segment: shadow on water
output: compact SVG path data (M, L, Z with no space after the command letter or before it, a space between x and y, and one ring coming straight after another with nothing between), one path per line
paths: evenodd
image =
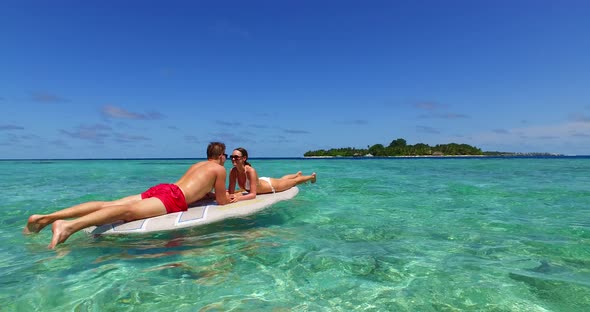
M130 271L137 271L146 278L183 279L197 280L201 283L218 284L234 268L237 253L253 257L270 244L267 239L276 235L276 230L270 229L274 225L281 225L284 221L281 213L261 213L245 218L231 219L199 227L147 234L127 235L92 235L84 233L78 233L56 249L41 257L34 265L42 274L58 274L62 276L76 276L77 281L83 275L90 282L105 278L114 280ZM80 265L70 265L76 258Z
M179 255L188 252L192 252L196 249L204 249L222 246L230 246L252 237L258 237L267 233L268 229L285 223L284 215L278 212L262 213L246 217L227 219L211 224L189 228L154 233L123 235L90 235L88 240L76 240L73 246L74 241L68 241L71 249L83 249L87 252L95 254L99 262L114 260L118 261L126 259L145 259Z
M519 272L510 272L508 275L511 279L526 284L532 293L538 298L547 302L561 302L570 306L573 311L581 311L582 306L590 307L590 298L588 294L590 290L590 285L586 283L576 283L567 278L569 271L560 266L552 264L547 261L543 260L537 267ZM580 298L584 298L585 303L581 304Z

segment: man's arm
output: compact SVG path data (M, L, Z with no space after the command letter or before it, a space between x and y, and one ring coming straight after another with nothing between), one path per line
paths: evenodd
M235 188L237 177L237 170L235 170L232 168L230 172L229 184L228 191L229 194L234 194L235 192Z
M226 172L225 168L221 167L216 173L216 179L214 187L215 191L215 196L216 202L220 205L230 204L230 200L228 194L227 195L225 186L226 176Z

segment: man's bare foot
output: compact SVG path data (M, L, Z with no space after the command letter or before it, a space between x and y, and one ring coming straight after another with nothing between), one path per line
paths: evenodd
M311 175L312 175L311 183L316 183L317 175L314 171Z
M54 222L52 226L52 230L53 234L51 242L47 247L54 250L55 246L66 241L67 239L71 234L67 228L67 226L66 221L62 220L58 220Z
M27 224L23 230L23 234L28 234L37 233L43 229L47 224L42 220L44 216L42 215L31 215L28 220Z
M295 175L297 177L302 175L302 171L298 171Z

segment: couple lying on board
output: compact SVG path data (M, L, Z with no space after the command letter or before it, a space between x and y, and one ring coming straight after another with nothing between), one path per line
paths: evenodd
M66 241L72 234L89 226L106 224L121 220L127 222L187 210L189 204L207 196L214 197L219 206L243 200L252 199L258 194L280 192L307 181L316 182L316 173L305 177L299 172L278 178L258 177L255 169L247 162L248 156L247 151L242 148L235 149L230 157L234 167L230 172L230 181L229 190L225 190L226 172L224 164L228 156L225 152L225 144L220 142L211 142L207 148L207 160L193 164L178 181L172 184L159 184L150 188L143 193L129 196L113 201L93 201L80 204L46 215L31 215L23 231L25 234L36 233L42 230L45 226L52 224L53 236L48 247L53 249L57 245ZM248 192L247 194L235 193L236 182L241 189Z

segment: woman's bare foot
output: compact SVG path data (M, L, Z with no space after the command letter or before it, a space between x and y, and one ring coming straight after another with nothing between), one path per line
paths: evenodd
M317 174L314 172L310 175L312 175L311 183L316 183Z
M23 234L28 234L37 233L43 229L48 223L43 220L44 216L45 215L31 215L28 220L27 224L23 230Z
M54 250L55 246L66 241L67 239L71 234L67 227L66 221L62 220L58 220L54 222L52 226L52 230L53 234L51 242L47 247Z

